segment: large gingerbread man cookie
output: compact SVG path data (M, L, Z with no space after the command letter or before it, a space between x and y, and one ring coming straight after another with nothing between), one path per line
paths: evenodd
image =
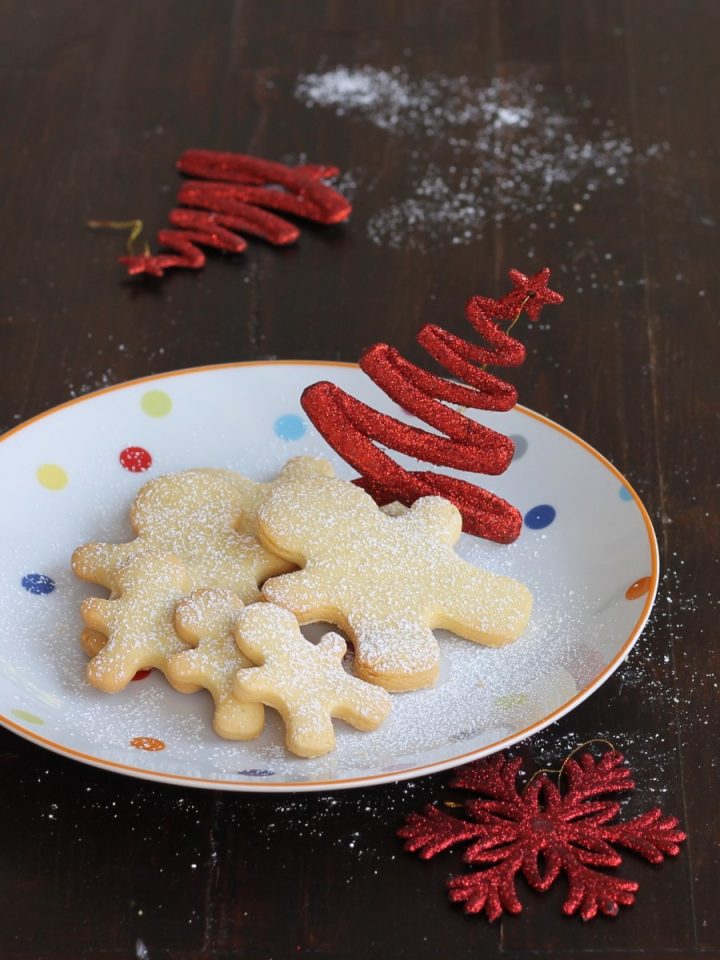
M487 572L461 559L453 548L461 533L461 514L450 502L438 497L421 498L403 515L389 517L361 488L339 480L315 477L290 482L275 489L258 511L260 540L271 550L304 569L265 582L263 598L292 611L302 623L326 619L345 630L355 644L355 669L359 676L395 692L431 685L439 670L439 650L432 628L446 628L469 640L486 645L501 645L518 637L528 622L532 601L530 591L519 581Z
M257 537L257 508L276 486L299 478L317 475L332 476L332 468L326 460L301 456L289 461L275 480L269 483L257 483L227 469L199 469L157 477L143 486L137 495L131 509L131 523L137 538L127 544L91 543L77 549L73 556L73 569L78 577L115 591L118 570L132 557L142 553L175 555L186 565L193 589L213 587L232 591L245 603L259 599L259 586L266 578L280 574L291 568L290 564L261 545Z

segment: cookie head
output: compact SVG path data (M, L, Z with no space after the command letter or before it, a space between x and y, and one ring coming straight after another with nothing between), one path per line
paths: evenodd
M278 481L283 483L312 476L326 477L330 478L334 477L334 470L330 462L322 458L306 456L297 456L287 461L279 473Z
M363 529L383 518L372 497L350 482L319 476L298 480L292 480L277 487L260 509L258 517L260 539L267 547L294 562L304 561L307 557L324 551L343 538L348 528Z
M171 524L185 525L194 518L201 520L203 526L214 525L224 527L234 527L242 515L244 504L244 491L235 480L234 475L224 470L196 470L157 477L144 485L134 501L131 513L132 524L138 535L155 533L158 529Z
M347 631L355 646L356 675L393 691L416 689L434 682L439 670L439 651L433 628L446 628L472 641L494 646L515 639L527 624L532 600L528 589L518 582L483 571L463 559L454 548L462 530L459 510L442 497L421 498L408 510L389 516L361 489L340 480L316 479L289 484L274 493L260 513L260 533L276 551L297 563L303 569L266 581L262 590L264 599L293 612L302 623L325 619Z

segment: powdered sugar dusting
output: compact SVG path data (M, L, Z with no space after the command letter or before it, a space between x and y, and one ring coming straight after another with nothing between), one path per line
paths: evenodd
M269 709L264 732L255 740L233 744L214 735L212 699L205 690L186 695L173 690L158 672L111 696L92 688L85 679L86 659L79 644L81 599L97 589L75 580L67 562L74 546L86 539L118 541L132 537L126 515L145 478L117 468L118 436L125 442L138 388L130 386L47 418L6 441L9 508L0 568L6 629L0 649L0 714L25 711L42 719L41 737L104 763L145 770L148 774L281 790L305 782L309 789L359 778L391 779L493 747L499 740L518 740L529 725L537 726L604 673L629 639L644 602L625 600L625 587L648 572L646 537L638 510L618 497L615 477L565 436L519 411L482 417L484 422L526 436L529 450L491 487L525 511L541 496L558 507L557 521L547 530L526 532L508 548L462 536L458 550L471 564L524 581L535 597L530 627L516 642L495 650L438 632L442 670L434 688L393 695L393 710L381 729L359 733L336 721L337 751L316 761L294 758L285 751L282 721ZM257 481L270 481L290 453L322 454L322 440L310 430L290 447L272 433L273 418L294 408L301 388L323 369L291 366L255 372L252 368L179 376L172 381L173 402L183 415L155 432L151 448L164 469L182 470L202 464L237 470ZM28 488L16 466L25 436L44 447L60 433L66 461L76 467L62 496ZM666 665L663 649L643 645L653 657L633 657L626 678L645 694L643 675L653 678L647 689L660 703L663 692L654 682L685 665L681 655ZM358 370L340 367L333 371L341 386L384 411L391 401L373 395ZM40 570L52 578L57 588L43 598L30 594L19 584L22 571ZM679 652L688 639L681 634L680 604L662 600L659 613L671 618ZM151 754L128 746L134 738L161 738L167 749ZM559 754L552 743L540 752L539 761ZM349 476L351 470L330 453L340 475ZM305 629L315 640L325 625ZM91 432L98 442L90 450L84 440ZM679 591L674 580L667 585L677 602ZM580 472L584 497L575 496ZM268 406L257 409L258 394ZM698 675L704 685L717 682Z
M528 74L481 84L471 78L436 73L416 78L398 65L388 70L367 66L356 67L338 66L326 71L299 76L294 93L307 107L333 110L338 117L354 117L396 138L395 149L401 154L402 181L389 203L374 212L367 224L367 234L372 243L393 248L427 249L449 244L466 244L482 237L488 226L529 217L531 230L538 228L531 220L537 213L552 230L555 218L569 213L573 216L600 191L625 185L634 164L667 151L667 143L656 143L639 152L628 135L617 129L612 118L598 116L591 100L569 87L552 93ZM597 133L591 140L582 133L589 115ZM447 165L448 149L454 159Z
M379 511L371 497L359 488L342 480L315 477L279 486L259 510L260 528L268 543L277 546L281 555L305 558L302 572L270 581L263 589L263 596L297 613L347 626L355 641L358 672L391 690L411 690L431 682L437 671L438 650L429 628L448 625L468 639L487 644L505 643L515 638L527 623L531 602L527 589L515 579L495 577L459 559L452 546L460 533L461 518L457 509L441 498L425 498L397 518Z

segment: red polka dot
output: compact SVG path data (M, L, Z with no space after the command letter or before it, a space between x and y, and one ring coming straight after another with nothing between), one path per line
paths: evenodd
M127 470L131 472L143 472L149 469L152 464L152 456L147 450L141 447L130 446L122 450L119 456L120 464Z

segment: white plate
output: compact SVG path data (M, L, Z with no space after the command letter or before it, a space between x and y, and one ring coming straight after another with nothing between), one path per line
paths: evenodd
M514 744L572 709L608 678L630 651L650 612L658 581L657 546L646 511L621 474L587 444L554 423L522 407L505 414L479 414L480 420L516 438L516 458L502 478L477 478L528 515L519 541L504 547L463 535L458 549L471 562L524 580L536 597L530 626L522 638L503 649L488 649L440 632L443 671L435 688L394 696L391 716L379 731L361 734L336 720L338 750L320 760L297 759L284 751L281 726L272 715L260 740L242 744L219 740L211 730L211 700L206 692L185 696L171 689L157 672L112 697L96 691L84 679L84 656L77 641L81 626L78 608L89 587L74 580L68 562L73 549L85 541L130 539L127 510L137 489L153 475L205 465L234 468L256 479L269 479L288 457L306 452L331 457L341 477L353 475L303 417L298 398L304 386L319 379L331 379L359 398L398 417L397 408L352 364L287 363L236 364L182 371L124 384L73 400L7 433L0 441L0 498L2 542L0 565L0 723L46 748L85 762L134 776L181 784L246 791L333 789L392 781L440 770ZM152 455L152 467L143 473L124 469L118 455L129 446L143 448Z

